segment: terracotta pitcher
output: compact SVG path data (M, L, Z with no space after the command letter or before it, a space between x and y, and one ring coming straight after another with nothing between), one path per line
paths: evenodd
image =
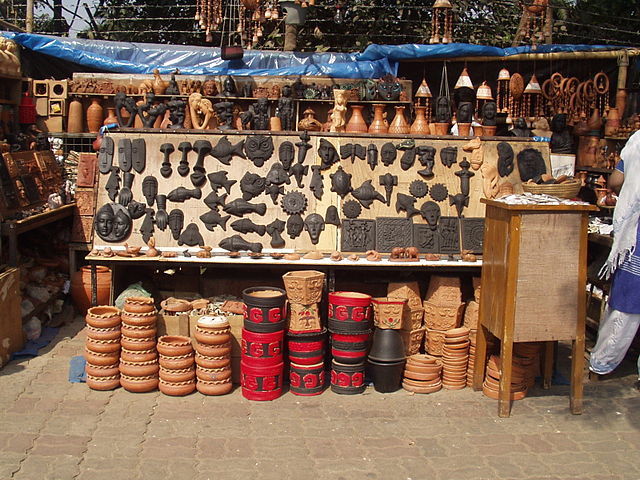
M617 132L621 125L621 121L619 112L617 108L610 108L607 114L605 126L604 130L605 136L614 136Z
M406 134L410 133L410 126L406 119L404 115L405 106L395 106L396 113L393 120L388 129L388 133L399 134Z
M90 106L88 107L86 116L88 129L90 133L98 133L99 130L103 123L103 108L100 103L100 99L94 98Z
M362 113L364 106L360 105L352 105L351 108L352 112L351 117L345 128L345 132L352 133L367 133L368 129Z
M67 133L80 133L84 132L84 115L82 102L78 98L74 98L69 104L68 118L67 123Z
M369 133L379 134L380 133L387 133L389 127L388 123L386 119L386 111L385 113L386 106L383 104L374 104L374 118L368 130Z
M107 116L103 122L103 126L104 125L114 124L112 123L118 124L118 120L116 115L115 108L109 107L107 109Z
M429 135L430 131L428 122L426 118L426 106L420 106L416 105L415 108L416 116L415 120L411 126L410 133L415 134L422 134Z

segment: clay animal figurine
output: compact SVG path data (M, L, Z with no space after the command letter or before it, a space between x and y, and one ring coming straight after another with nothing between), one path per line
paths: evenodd
M128 138L121 138L118 142L118 161L120 170L124 172L129 172L132 167L132 149L131 140Z
M351 187L351 181L352 175L347 173L343 169L340 165L334 174L330 174L331 184L331 191L339 194L343 198L354 189Z
M165 178L170 177L172 173L172 169L170 161L170 156L175 150L173 144L169 143L165 143L160 146L160 152L163 153L163 161L161 165L160 174Z
M371 170L373 171L376 167L378 163L378 150L376 145L372 143L367 147L367 152L366 154L367 158L367 162L370 167Z
M169 228L172 234L173 240L178 240L184 225L184 215L182 211L178 209L173 209L169 214L168 222Z
M291 174L296 180L296 182L299 188L304 188L303 179L308 173L309 166L299 163L295 163L291 168Z
M107 182L105 188L111 201L114 202L119 191L120 185L119 168L115 166L111 166L111 173Z
M278 151L279 159L285 171L289 170L293 162L294 158L294 147L292 142L288 141L285 141L280 144Z
M192 150L192 146L190 142L182 142L178 145L178 149L182 154L180 162L177 170L180 175L184 177L188 175L190 169L188 161L188 153Z
M357 199L362 205L364 207L368 209L370 207L374 200L378 200L383 203L385 203L385 199L373 186L371 180L365 180L360 187L356 188L352 192L353 197Z
M224 188L229 195L231 188L238 180L231 180L227 178L228 173L225 171L219 171L206 175L209 180L212 188L216 193L220 188Z
M303 164L306 158L307 153L313 146L309 143L310 137L305 129L299 136L300 141L295 144L298 149L298 153L297 160L298 163Z
M155 246L155 241L154 237L151 237L147 243L148 248L145 253L145 256L150 257L155 257L160 256L160 252Z
M155 221L156 225L161 231L165 230L168 224L168 214L166 210L167 196L160 194L156 196L157 213L156 211Z
M384 186L386 195L386 199L385 202L387 206L390 206L393 187L398 185L398 177L390 173L386 173L386 174L379 177L379 182L381 186Z
M320 260L325 257L324 256L321 252L315 251L311 251L306 253L303 257L304 259L311 260Z
M134 174L130 172L125 172L123 176L123 186L119 193L118 199L118 203L125 207L131 202L133 198L133 194L131 189L133 182L134 178Z
M434 176L433 170L435 163L435 157L436 149L431 146L420 146L415 150L418 156L418 160L421 165L426 168L418 171L418 174L426 178L430 178Z
M231 228L239 232L244 234L249 233L256 233L261 236L265 235L266 230L266 226L262 225L258 225L249 219L243 218L244 219L237 220L231 223Z
M218 207L224 207L228 194L218 195L216 191L212 191L206 198L205 196L204 202L209 208L214 209Z
M337 262L343 260L343 258L342 254L338 251L335 251L331 253L330 258L333 261Z
M229 214L242 217L244 214L251 213L256 213L261 216L265 214L266 210L266 204L263 203L255 204L250 203L240 198L232 201L226 204L223 208L224 211Z
M267 174L266 178L266 182L268 185L271 184L277 185L290 184L290 178L283 166L280 162L275 162Z
M286 225L285 222L279 219L275 219L275 220L266 226L266 232L271 236L271 240L270 244L272 248L281 248L285 246L285 241L281 235L284 231Z
M319 201L322 197L323 193L323 175L322 177L320 166L315 165L311 167L312 171L312 178L310 184L310 188L315 196Z
M193 246L199 245L197 246L203 247L205 243L203 237L199 231L198 226L194 223L190 223L181 234L178 240L178 245L180 246L184 245Z
M395 161L397 154L396 148L394 144L389 141L382 146L380 154L383 165L388 166L392 165Z
M287 234L289 235L291 239L295 239L300 235L303 230L304 226L304 222L300 214L294 214L290 215L286 223Z
M353 164L356 157L364 161L366 155L366 151L364 146L359 144L352 144L350 143L348 144L341 145L340 150L340 155L342 159L350 159Z
M250 172L246 172L240 181L240 188L243 195L242 198L246 201L250 200L258 196L264 192L266 184L266 179L256 174Z
M244 139L233 146L226 136L223 136L218 142L211 152L211 155L217 159L222 163L226 165L230 165L230 162L233 156L237 156L244 159L246 158L243 150L244 148Z
M468 206L469 197L461 193L459 193L455 195L449 195L449 201L451 206L455 206L458 217L462 217L463 209Z
M201 188L187 189L183 187L178 187L170 192L167 197L170 201L180 203L184 202L190 199L200 199L202 195Z
M382 260L382 257L380 253L375 250L369 250L365 253L365 257L367 261L374 262L378 262Z
M325 224L324 220L321 215L316 213L312 213L305 218L304 223L304 229L308 232L313 245L315 245L318 243L321 232L325 230Z
M268 184L265 189L265 193L270 196L272 200L274 205L277 205L279 195L284 195L284 188L283 186L279 186L275 184Z
M339 227L341 226L341 222L340 220L338 211L336 206L332 205L331 205L327 208L325 216L325 223L327 224L331 224L336 226Z
M224 217L220 215L217 208L203 214L198 218L204 223L207 230L212 231L214 230L215 226L220 226L226 232L226 227L227 221L231 218L230 215L224 216Z
M414 206L416 199L413 197L405 194L399 193L397 195L396 208L396 212L405 211L408 219L409 218L421 212Z
M324 138L320 138L320 145L318 148L318 154L321 159L321 169L325 170L331 167L335 163L339 161L339 156L337 151L333 144ZM395 146L394 149L395 152Z
M262 244L249 242L244 239L239 235L235 235L222 239L219 243L219 247L232 252L236 252L244 250L248 250L252 252L258 253L262 251Z
M247 156L254 164L257 167L261 167L264 165L265 161L269 159L273 153L274 149L273 140L271 136L261 135L248 135L245 141L244 149Z
M198 140L193 143L193 149L197 154L197 159L195 164L193 167L193 171L190 178L194 187L201 187L206 181L204 163L205 158L212 150L212 144L207 140Z
M143 179L142 186L142 192L147 202L148 207L154 205L155 198L158 193L158 183L157 179L153 176L147 176Z

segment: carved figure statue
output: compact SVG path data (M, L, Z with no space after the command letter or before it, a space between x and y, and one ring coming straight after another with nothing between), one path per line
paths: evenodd
M344 132L346 123L347 99L349 92L341 89L333 89L334 97L334 104L333 111L331 115L331 122L330 132Z
M277 114L281 121L282 129L286 131L290 131L294 129L294 112L291 86L286 85L282 87L281 96L278 101Z
M188 97L190 115L193 128L200 130L203 130L207 128L214 113L213 107L211 101L205 98L199 93L193 93Z
M574 153L574 147L572 135L567 127L567 114L556 114L552 119L551 124L552 136L551 134L550 148L552 153L569 154Z

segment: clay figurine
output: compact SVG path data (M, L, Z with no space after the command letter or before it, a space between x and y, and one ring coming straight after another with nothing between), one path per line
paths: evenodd
M194 187L201 187L206 181L204 162L205 157L210 153L211 153L212 147L211 143L207 140L198 140L193 143L193 149L197 154L197 159L195 164L193 167L193 171L190 178Z
M527 148L518 153L517 158L518 167L521 181L525 182L532 179L536 183L542 183L542 175L546 173L546 167L544 160L540 151L532 148Z
M416 209L414 205L416 201L414 197L404 194L398 192L396 203L396 212L405 211L407 218L409 218L421 212L417 209Z
M285 246L285 241L281 235L284 231L286 225L285 222L279 219L275 219L275 220L266 226L266 232L271 236L271 240L270 244L272 248L281 248Z
M231 217L228 215L223 217L219 213L217 208L212 209L199 217L205 226L207 230L212 231L214 230L215 226L220 226L225 232L227 222Z
M321 159L321 169L325 170L331 167L335 163L339 161L339 156L337 151L333 144L324 138L320 138L320 144L318 148L318 154ZM395 146L394 151L395 153Z
M131 200L127 207L130 217L135 220L141 218L145 213L145 204L138 202L134 200Z
M137 113L145 128L153 128L154 125L157 118L165 113L167 108L164 103L155 106L156 99L155 98L155 94L151 92L147 92L145 96L145 102L142 104L137 106Z
M551 153L568 154L574 153L574 144L572 136L567 126L567 114L556 114L551 121L551 128L552 132L550 144Z
M307 206L307 199L305 195L297 191L293 191L286 194L283 198L281 202L282 207L285 212L290 215L299 214L303 213Z
M496 126L497 122L496 118L497 110L496 103L492 101L487 101L482 108L482 126Z
M392 165L395 162L397 154L396 148L394 144L389 141L382 146L380 154L383 165L388 166Z
M445 147L440 150L440 156L442 164L450 169L453 164L457 163L457 147Z
M132 156L132 169L138 173L142 173L146 167L146 143L144 138L137 138L133 139L131 143L132 147L131 158Z
M337 262L343 260L343 256L342 255L339 251L335 251L331 253L330 258L332 261L336 261Z
M149 239L153 236L155 219L154 221L154 210L151 208L146 208L145 215L144 219L141 226L139 230L145 243L149 241Z
M248 158L253 162L256 167L262 167L265 161L269 159L273 153L274 149L273 140L271 136L261 135L248 135L245 141L244 149Z
M126 208L118 204L105 204L96 212L95 219L95 231L102 240L109 242L119 242L127 238L130 233L132 225L131 219Z
M330 174L331 184L331 191L339 194L341 198L343 198L354 189L351 187L351 181L352 175L345 172L340 165L334 174Z
M98 157L98 164L100 173L105 174L109 173L111 170L113 162L114 147L114 143L113 139L109 136L104 136L99 150Z
M398 101L403 90L402 86L393 75L386 75L385 77L381 78L377 85L377 89L379 97L383 100L388 101Z
M416 152L416 148L408 148L403 154L401 158L400 163L402 170L406 171L412 168L415 162Z
M426 168L418 171L418 174L426 178L434 177L433 169L435 164L435 159L436 149L431 146L417 146L416 152L418 156L418 160L421 165Z
M366 154L367 158L367 162L370 167L371 171L375 169L378 163L378 150L376 145L372 143L367 147L367 152Z
M244 139L233 146L226 136L223 136L218 142L211 152L211 155L217 159L222 163L226 165L230 165L230 162L233 156L237 156L244 159L245 155L243 151L244 147Z
M202 192L200 188L188 189L184 187L178 187L170 192L167 196L168 199L173 202L180 203L184 202L190 199L200 199L202 195Z
M249 219L244 218L239 220L234 221L231 225L232 229L244 234L249 233L256 233L261 236L265 234L267 228L263 225L258 225Z
M390 173L386 173L386 174L379 177L379 182L381 186L384 186L386 195L386 199L385 202L387 206L390 206L391 198L393 187L398 185L398 177Z
M369 250L365 253L365 257L367 261L374 262L378 262L382 260L382 257L380 253L375 250Z
M116 92L114 99L115 105L116 115L118 119L118 124L122 127L130 127L134 124L135 118L137 114L137 108L135 100L133 97L127 97L126 93L122 92ZM124 109L129 114L126 123L122 114L122 109Z
M291 174L296 180L297 186L300 188L304 188L304 184L302 183L303 179L308 173L309 167L300 163L295 163L291 168Z
M222 96L227 97L233 97L237 96L237 90L235 81L232 76L228 76L224 78L223 85Z
M353 219L358 218L362 211L362 207L360 203L354 200L349 200L344 202L342 206L343 212L346 218Z
M315 112L312 108L308 108L303 112L304 118L298 122L298 129L306 131L321 131L322 127L322 123L315 118Z
M311 260L320 260L325 257L324 256L321 252L315 251L311 251L306 253L303 257L304 259Z
M180 95L180 89L177 82L175 78L176 72L172 72L171 75L170 80L164 92L164 95Z
M256 213L261 216L265 214L266 210L266 204L263 203L255 204L250 203L240 198L238 198L226 204L223 208L225 212L235 216L240 216L241 218L244 214L251 213Z
M448 190L445 185L440 183L435 183L437 184L432 185L430 191L431 198L437 202L443 201L447 198L448 194Z
M470 102L459 102L456 114L457 124L472 124L473 108L473 104Z
M347 104L349 91L340 89L333 89L334 97L334 102L333 110L330 116L331 122L330 132L345 132Z
M227 101L223 101L214 104L215 112L219 121L217 129L224 131L233 129L233 123L234 115L233 111L234 103Z
M248 250L253 252L258 253L262 251L262 244L249 242L244 239L239 235L235 235L222 239L219 243L219 247L231 252L237 252L243 250Z
M272 200L274 205L277 205L279 195L284 195L284 188L285 187L274 184L268 184L265 189L265 193L270 196Z
M420 209L420 214L425 220L429 226L431 230L436 230L441 214L441 210L438 204L432 201L428 201L423 204Z
M281 120L282 129L286 131L290 131L294 130L294 118L295 114L292 96L292 91L291 86L287 85L282 87L281 96L278 100L278 104L276 112L276 116Z
M187 176L190 170L188 162L188 153L192 150L192 146L190 142L182 142L178 145L178 149L182 154L181 159L177 170L179 174L183 177Z
M304 229L308 232L311 239L313 245L317 245L319 240L320 233L325 230L325 224L324 220L321 215L316 213L312 213L305 218L304 223Z
M322 177L320 166L315 165L311 167L312 171L312 178L310 184L310 188L317 199L321 200L323 193L323 175Z
M464 195L468 196L470 192L470 178L476 174L468 169L470 169L470 164L464 156L463 159L460 163L461 170L455 172L455 175L460 178L461 187L461 191Z
M246 201L250 200L258 196L264 192L266 184L266 179L256 174L250 172L246 172L240 181L240 188L243 195L242 198Z
M441 96L436 99L435 104L435 123L446 124L450 124L452 116L451 106L451 102L449 98L445 96Z
M124 172L129 172L132 167L132 149L131 140L127 138L121 138L118 142L118 162L120 170Z
M366 155L366 151L364 146L359 144L352 144L350 143L348 144L341 145L340 150L340 155L342 159L350 159L353 164L356 157L364 161Z
M120 184L119 168L115 166L111 166L111 174L105 186L105 190L107 190L109 198L114 202L119 190Z
M501 177L506 177L510 175L513 171L514 167L514 152L512 146L507 142L501 142L497 144L498 160L498 172Z
M532 136L531 129L527 125L526 119L522 118L523 117L519 117L514 120L513 128L508 132L507 136L519 137L523 137L527 138Z
M353 197L357 199L364 207L368 209L370 207L374 200L378 200L383 203L387 200L377 191L375 189L372 184L372 180L365 180L360 187L356 188L352 192Z
M123 188L120 190L118 198L118 203L125 207L131 202L133 198L133 194L131 189L133 182L134 178L134 174L130 172L126 172L123 176Z
M182 211L178 209L174 209L169 213L168 224L174 240L178 240L181 232L184 225L184 215Z
M267 98L259 98L256 103L250 106L249 109L252 115L252 128L255 130L269 130L269 104Z
M168 224L168 214L166 210L167 196L160 194L156 196L156 202L157 210L155 220L156 225L161 231L165 230Z
M287 234L293 239L297 238L301 233L304 227L304 222L302 218L299 214L294 214L289 217L286 223Z
M463 209L468 206L469 198L468 196L461 193L454 195L449 195L449 201L451 206L455 206L458 217L462 217Z
M313 147L309 142L310 138L306 130L301 134L299 135L300 141L295 144L298 149L297 163L303 164L306 158L307 152Z
M336 207L337 206L331 205L327 208L325 216L325 223L327 224L331 224L336 226L340 228L341 224L338 211Z
M194 223L190 223L181 234L178 240L178 245L180 246L184 245L193 246L197 245L203 247L205 243L203 237L199 231L198 226Z
M169 143L165 143L160 146L160 152L163 153L163 161L161 165L160 174L165 178L170 177L172 173L172 169L170 161L170 156L175 150L173 144Z
M269 184L281 185L286 184L290 184L290 178L283 166L280 162L275 162L269 171L266 176L266 183Z
M227 177L227 171L217 171L206 176L209 180L212 188L216 193L220 188L224 188L229 195L231 188L237 181L235 180L229 180Z
M285 141L280 144L278 151L279 159L285 171L289 170L293 162L294 158L294 147L292 142L288 141Z

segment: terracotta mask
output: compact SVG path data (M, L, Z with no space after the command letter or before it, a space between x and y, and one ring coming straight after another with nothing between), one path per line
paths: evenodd
M259 135L253 135L247 137L245 144L245 151L248 157L254 164L257 168L263 166L265 161L270 158L274 150L274 144L271 136Z
M428 201L423 204L420 209L421 216L427 221L427 223L432 230L436 230L441 214L440 208L437 203L432 201Z
M101 238L105 239L112 233L115 216L112 206L107 204L100 208L96 214L96 231Z
M293 143L289 141L284 141L286 142L281 143L279 147L279 153L278 151L280 161L282 165L285 170L289 170L294 159L294 148Z
M148 176L143 179L142 187L143 195L147 201L147 203L149 206L153 205L156 196L158 192L158 182L156 178L152 176Z
M339 160L339 156L337 151L332 143L321 137L320 144L318 150L318 154L322 160L322 165L324 169L328 168Z
M440 152L440 157L443 165L449 168L454 164L457 163L457 147L444 147Z
M205 81L202 88L203 95L208 96L214 96L218 93L217 88L215 81L210 79L210 80Z
M126 239L131 231L132 221L126 208L118 204L106 204L101 207L96 214L95 227L96 232L101 239L110 242L119 242Z
M380 81L378 85L378 92L382 100L391 101L397 101L402 93L402 86L399 82L395 81Z
M325 222L321 215L314 213L307 216L304 222L305 228L308 232L312 242L315 246L318 243L320 234L324 230L325 226Z
M286 223L287 232L292 239L297 238L301 233L304 227L304 222L302 218L299 214L295 214L290 216Z

